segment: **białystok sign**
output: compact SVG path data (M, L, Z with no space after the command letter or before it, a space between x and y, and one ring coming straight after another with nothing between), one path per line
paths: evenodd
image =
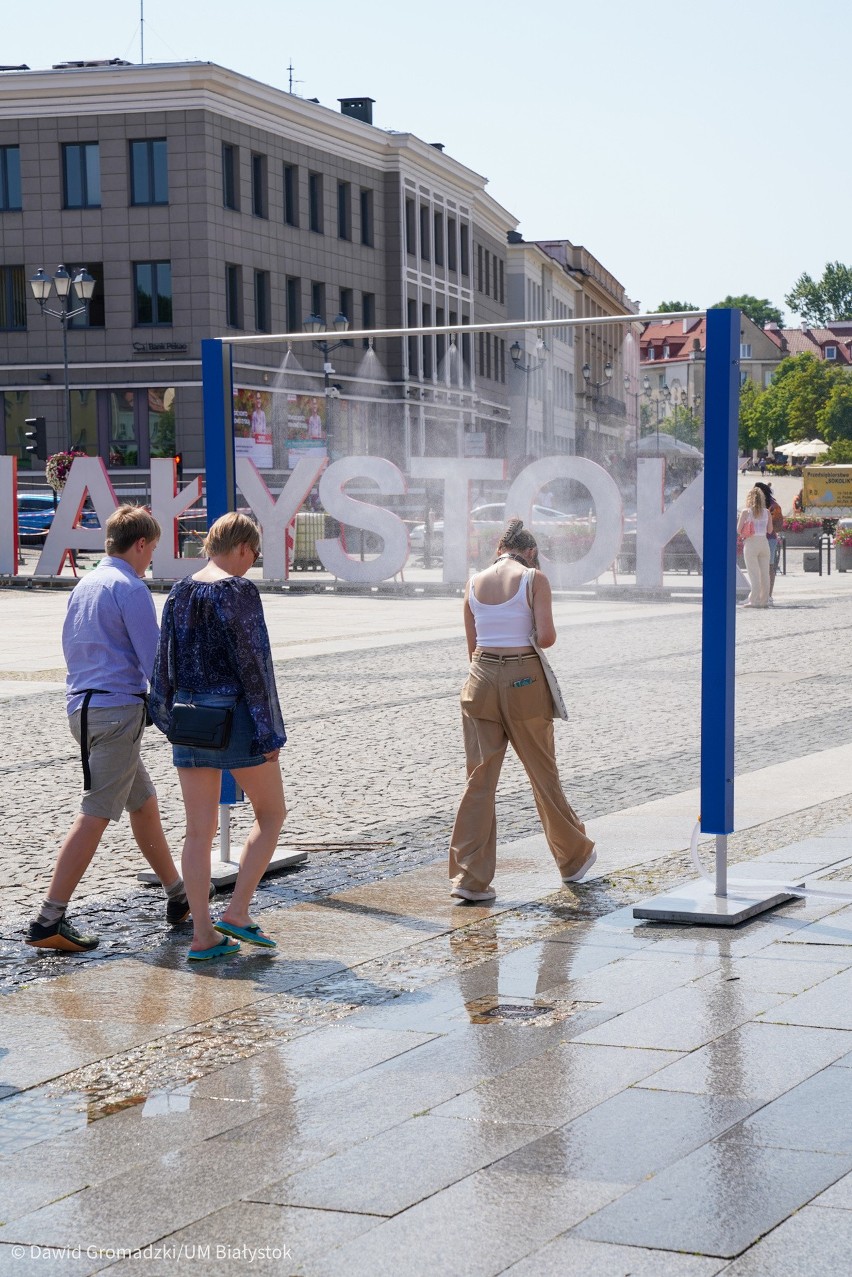
M390 460L374 457L344 457L327 466L325 453L301 455L280 494L273 495L251 458L236 457L236 477L243 504L252 510L263 532L263 578L272 581L286 580L287 529L318 481L321 507L341 524L373 534L383 542L379 555L364 561L349 554L341 538L317 540L317 553L325 569L344 582L379 584L403 571L409 555L408 529L393 510L349 496L345 486L354 480L373 482L380 496L403 496L409 487L406 477ZM532 508L540 491L557 480L573 480L585 486L595 509L592 543L582 557L572 562L542 559L542 566L555 587L576 587L600 577L618 557L623 537L623 505L620 491L609 473L593 461L573 455L536 459L517 476L507 494L505 512L531 522ZM698 554L702 556L703 475L699 475L668 507L664 499L664 461L652 457L638 461L636 537L636 585L648 589L662 586L664 546L683 529ZM471 484L504 479L505 462L493 458L412 458L410 478L444 484L443 581L452 585L466 581L469 571L469 533ZM118 501L103 462L95 457L75 459L36 568L36 576L56 575L68 549L97 553L103 551L103 530L79 526L80 514L87 497L96 511L102 528ZM151 565L154 577L172 581L198 570L198 560L178 557L178 518L203 495L200 476L179 488L173 458L151 460L151 509L164 531ZM0 573L10 575L17 571L15 548L16 459L0 456Z

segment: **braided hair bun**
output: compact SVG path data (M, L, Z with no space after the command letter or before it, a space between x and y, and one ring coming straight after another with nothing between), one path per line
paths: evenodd
M507 522L499 543L499 549L511 552L522 552L537 548L537 541L531 532L525 528L521 518L513 515Z

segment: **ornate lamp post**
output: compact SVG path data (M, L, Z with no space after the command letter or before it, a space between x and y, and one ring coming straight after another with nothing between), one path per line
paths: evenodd
M596 452L600 455L600 426L598 412L598 404L600 388L611 383L613 375L613 367L611 361L607 360L603 372L603 380L595 383L592 379L592 371L589 363L584 363L581 370L584 382L588 390L593 395L595 402L596 446Z
M333 423L330 399L338 397L339 393L333 394L330 385L330 377L335 371L328 358L332 352L347 343L344 339L331 343L324 339L318 339L311 343L323 353L324 394L326 405L326 442L329 462L333 461ZM303 332L308 333L327 331L326 320L313 313L303 322ZM346 315L339 313L332 323L335 332L344 333L348 330L350 322Z
M525 378L524 417L524 456L530 456L528 416L529 412L529 375L535 372L544 365L547 348L539 330L539 334L536 344L536 358L532 360L526 358L523 350L517 338L511 345L509 351L512 362L516 370L523 374Z
M69 321L77 316L87 312L95 287L95 280L84 267L79 268L73 278L62 264L51 278L41 267L30 279L31 288L42 313L59 319L62 327L63 337L64 388L67 445L69 452L73 445L67 335ZM55 289L60 309L54 309L47 305L52 289ZM71 287L82 300L82 304L71 307Z

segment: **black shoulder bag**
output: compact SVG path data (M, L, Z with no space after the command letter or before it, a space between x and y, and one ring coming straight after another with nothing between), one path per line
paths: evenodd
M238 698L233 696L231 703L215 706L198 705L193 702L191 692L189 701L173 701L166 737L172 744L207 750L221 750L226 748L230 739L234 711ZM174 606L170 610L170 635L169 670L172 686L176 687L176 633L174 621ZM204 652L201 648L202 665L204 665Z

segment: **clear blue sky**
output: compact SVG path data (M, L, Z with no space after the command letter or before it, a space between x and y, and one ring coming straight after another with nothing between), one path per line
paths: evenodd
M475 0L467 5L368 0L285 3L281 0L206 1L145 0L145 61L211 60L285 89L292 58L299 93L336 109L338 96L375 97L375 123L444 143L448 153L488 177L491 194L518 218L525 238L564 237L586 245L646 308L672 298L707 306L729 293L753 293L779 306L802 270L818 277L828 260L852 261L848 221L852 180L846 151L852 6L825 0L710 0L657 8L637 0L541 0L529 6L504 0ZM82 57L139 57L139 0L39 0L6 13L1 60L38 67Z

